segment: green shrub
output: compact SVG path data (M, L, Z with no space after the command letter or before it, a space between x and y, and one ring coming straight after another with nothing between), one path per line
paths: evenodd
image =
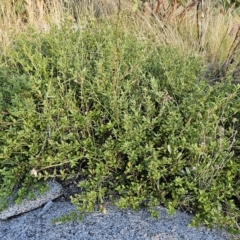
M236 136L236 123L235 118L239 113L239 86L229 83L210 86L207 81L198 79L201 73L200 60L194 57L187 58L181 55L178 50L169 47L155 46L147 40L140 40L136 33L120 29L117 37L115 26L103 23L89 23L83 31L73 31L67 24L60 29L54 28L47 34L39 34L32 30L26 34L20 35L9 48L5 57L5 66L0 68L0 82L2 98L0 105L1 117L0 134L0 169L1 197L7 197L16 186L21 187L18 202L33 182L42 179L55 178L65 180L78 175L84 180L79 183L84 192L71 198L80 211L92 211L97 203L104 204L104 199L109 198L120 208L130 206L137 210L140 206L148 206L154 216L153 207L159 204L167 206L172 213L177 207L197 213L192 224L204 223L209 226L218 225L236 229L239 213L237 202L239 189L239 162L232 151ZM37 178L31 175L31 170L35 170Z

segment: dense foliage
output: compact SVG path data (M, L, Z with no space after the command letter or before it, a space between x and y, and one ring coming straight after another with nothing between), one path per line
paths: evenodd
M0 145L0 198L5 199L16 187L20 188L16 201L20 201L24 194L41 179L56 178L60 180L72 179L77 176L82 180L78 183L84 192L72 198L72 202L83 212L93 210L97 202L103 206L105 198L110 198L117 206L137 209L141 206L148 206L154 216L154 205L163 204L173 213L176 207L197 213L192 223L197 225L200 221L210 226L216 224L236 230L239 219L239 161L233 150L237 145L237 123L239 115L239 86L231 83L231 81L210 85L207 80L201 78L204 70L199 59L193 56L183 56L177 49L149 44L150 40L140 38L136 32L124 32L120 26L117 32L115 24L93 23L87 24L83 30L75 31L68 25L57 28L52 27L50 33L39 33L30 29L27 33L20 34L7 50L0 67ZM2 209L5 201L0 201Z

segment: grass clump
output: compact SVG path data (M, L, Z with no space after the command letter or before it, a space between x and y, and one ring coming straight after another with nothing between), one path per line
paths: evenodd
M233 151L237 146L237 122L239 115L239 86L228 82L211 85L204 79L200 80L204 70L201 66L201 59L193 55L184 56L178 48L151 44L151 39L140 39L136 31L123 29L120 18L116 35L116 24L102 20L98 22L89 22L83 30L75 31L67 24L60 27L52 27L49 33L40 33L32 29L18 36L7 49L1 63L0 72L1 99L0 104L1 121L0 130L0 168L1 198L7 197L17 187L21 188L16 201L20 201L31 185L41 179L55 178L62 181L78 177L82 193L72 196L72 202L83 212L94 210L97 202L103 206L106 199L111 199L119 208L148 206L154 215L154 205L163 204L172 212L179 208L196 213L193 224L197 225L201 222L209 226L216 224L234 230L238 230L239 216L239 162ZM1 201L1 209L5 205Z

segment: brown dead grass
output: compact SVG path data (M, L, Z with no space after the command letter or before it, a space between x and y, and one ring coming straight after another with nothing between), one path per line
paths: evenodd
M154 5L147 3L143 5L139 4L138 9L133 9L134 4L133 1L127 0L114 1L108 0L84 0L80 3L76 0L62 1L64 0L18 0L23 3L21 6L12 4L12 0L2 0L0 11L0 46L3 50L7 47L16 33L23 32L26 27L30 25L40 31L48 31L52 24L60 26L61 23L67 19L72 21L75 26L84 24L90 20L106 18L110 21L115 21L118 10L121 10L121 22L126 30L135 30L141 39L151 39L152 44L162 44L180 48L186 54L193 52L198 55L203 55L207 62L224 61L227 57L240 25L240 16L232 9L224 12L221 7L217 8L210 5L210 4L198 7L196 2L192 1L186 6L181 6L175 1L171 4L164 0L162 1L156 0ZM121 4L119 9L118 3ZM201 38L199 37L201 31Z

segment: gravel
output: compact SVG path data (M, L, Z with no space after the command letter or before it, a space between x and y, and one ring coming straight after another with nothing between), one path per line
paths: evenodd
M0 220L0 239L3 240L59 240L64 239L75 240L97 240L101 239L138 240L146 240L148 239L155 240L216 240L231 239L227 233L219 231L218 229L210 230L204 227L195 228L187 226L191 222L192 215L178 211L175 215L169 215L164 207L160 207L156 208L159 213L159 219L153 219L147 211L142 209L138 212L131 210L120 210L116 207L110 205L106 207L106 212L102 213L97 211L86 215L82 221L73 221L65 223L58 222L53 224L51 220L69 212L76 208L68 201L64 201L60 198L49 202L41 207L23 214L4 220Z

